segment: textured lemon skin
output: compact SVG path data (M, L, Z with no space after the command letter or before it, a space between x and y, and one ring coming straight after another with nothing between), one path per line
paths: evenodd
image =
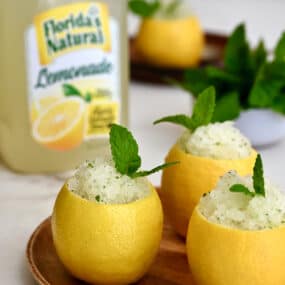
M198 65L200 61L204 47L204 35L200 25L199 21L195 16L178 19L162 19L148 18L143 20L136 38L135 45L137 51L143 56L145 60L154 65L162 67L184 68Z
M55 247L59 257L66 268L72 275L80 279L93 284L126 284L134 282L141 278L146 272L150 266L158 250L162 233L163 217L161 203L155 190L151 185L151 194L145 198L128 204L108 205L103 205L83 199L69 191L64 185L57 198L52 217L52 231Z
M180 161L180 163L170 168L167 168L163 170L161 187L162 199L165 211L176 232L185 237L187 232L188 225L190 217L195 207L203 194L209 192L215 187L217 182L220 177L230 170L236 170L241 176L252 174L252 169L253 169L257 153L253 149L249 157L243 159L227 160L220 160L192 155L183 151L177 143L172 148L166 158L166 162L176 161Z
M221 225L211 223L205 219L197 209L195 209L190 221L187 237L187 254L192 273L198 285L278 285L285 284L285 272L284 268L285 260L285 226L273 229L258 231L248 231L228 228Z

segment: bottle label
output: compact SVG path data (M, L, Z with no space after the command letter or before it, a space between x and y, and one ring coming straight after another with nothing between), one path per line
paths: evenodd
M35 17L33 25L28 28L25 36L29 95L28 99L31 125L31 132L34 139L39 143L48 148L63 151L69 150L79 146L85 141L108 135L110 124L119 122L120 114L120 90L119 85L120 81L119 62L119 27L117 22L109 16L108 6L98 2L84 2L63 6L49 10Z

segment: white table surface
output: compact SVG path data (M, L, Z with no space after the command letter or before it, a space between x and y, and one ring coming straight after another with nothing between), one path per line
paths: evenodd
M28 239L35 227L44 219L51 214L53 204L57 193L63 183L63 179L60 175L50 176L31 176L12 173L0 164L0 284L7 285L23 285L35 284L27 268L25 257L25 250ZM130 85L130 120L131 128L139 142L144 168L155 166L158 162L162 162L169 148L175 141L181 131L179 127L167 124L154 127L151 123L156 119L165 115L190 112L191 99L189 95L180 90L174 88L135 83ZM230 1L193 0L194 5L199 13L206 27L209 26L220 30L227 31L249 14L256 19L250 27L251 38L253 42L258 38L260 34L264 34L269 44L275 41L281 29L281 26L285 28L284 17L285 6L281 0L270 1L262 0L247 1L246 5L238 7L237 2L241 5L241 1L232 1L233 5L224 6ZM266 174L281 188L285 189L284 171L285 165L285 141L277 145L260 150L264 160ZM160 182L160 174L156 174L151 177L151 181L157 186ZM271 24L263 22L265 14L270 16ZM221 21L222 9L227 7L228 11L224 13L224 22ZM230 10L236 14L235 21L229 15ZM135 25L133 21L130 28L135 29ZM258 17L256 8L260 8ZM218 12L219 17L212 17ZM270 9L266 9L266 2ZM212 9L207 5L213 5Z

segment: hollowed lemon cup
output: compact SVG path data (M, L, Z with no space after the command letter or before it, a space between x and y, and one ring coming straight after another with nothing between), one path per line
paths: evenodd
M253 231L249 231L230 228L209 222L196 207L190 220L187 238L187 251L188 259L194 279L198 285L277 285L285 284L285 272L284 268L285 260L285 226L267 230Z
M142 55L145 60L154 65L161 67L184 68L198 65L202 56L204 45L204 35L201 27L198 18L194 16L189 17L174 19L146 18L142 21L135 43L136 50Z
M236 170L241 176L252 174L252 169L253 169L257 153L252 149L250 156L243 159L225 160L221 160L197 156L187 153L176 143L170 151L166 158L166 162L176 161L180 161L180 163L170 168L164 169L162 177L161 195L165 212L174 228L179 234L185 237L186 236L189 220L194 208L197 204L203 194L210 191L215 187L217 182L220 177L230 170Z
M140 200L126 204L113 204L105 205L83 199L68 190L65 184L57 197L52 217L52 231L55 248L60 259L68 271L77 278L93 284L126 284L134 282L141 278L146 272L150 266L158 250L162 234L163 218L161 203L155 190L151 185L151 192L149 196Z

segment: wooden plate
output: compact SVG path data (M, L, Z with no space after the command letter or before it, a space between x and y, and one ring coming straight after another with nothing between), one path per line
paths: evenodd
M165 78L174 78L177 80L181 80L183 77L184 69L178 69L162 68L156 67L146 62L136 49L134 43L134 38L130 38L129 42L130 52L130 62L131 64L130 69L131 79L135 81L147 82L152 83L167 84ZM206 65L211 64L217 66L221 66L225 46L227 42L228 36L210 32L206 32L205 37L205 48L200 65L202 67Z
M72 277L64 268L56 254L52 239L51 228L51 222L50 218L48 218L40 224L32 235L28 243L26 252L30 270L36 281L41 285L82 285L86 283ZM147 274L138 282L135 284L144 285L173 285L177 284L188 285L194 285L191 275L188 268L185 245L184 240L176 235L170 225L166 222L164 226L163 237L158 255L154 263Z

